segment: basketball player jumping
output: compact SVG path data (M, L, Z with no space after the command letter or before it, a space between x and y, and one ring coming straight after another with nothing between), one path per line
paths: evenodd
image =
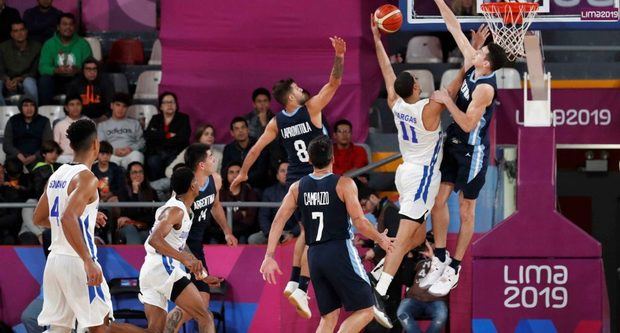
M404 161L396 171L395 182L400 198L400 221L393 252L386 255L383 270L375 287L378 294L384 298L389 286L401 263L404 255L425 240L425 223L428 212L432 209L440 185L441 173L439 169L442 157L442 136L440 123L441 113L445 107L436 101L420 98L421 90L416 78L407 72L402 72L396 77L381 41L381 36L371 14L371 28L373 33L377 57L384 79L388 96L388 105L393 112L398 131L399 148ZM455 97L463 79L463 69L447 87L447 98ZM477 44L482 45L489 31L482 28L474 36Z
M330 39L335 52L334 64L330 76L329 81L317 94L306 101L301 87L292 79L280 80L273 88L274 98L285 107L268 124L264 132L248 153L239 174L231 184L231 190L235 190L244 181L248 180L248 171L254 163L262 150L270 143L279 137L288 155L287 184L291 184L312 172L312 167L309 163L309 157L307 149L309 143L313 138L326 133L323 125L321 111L332 99L341 83L342 79L344 57L346 50L346 42L337 36ZM291 278L283 292L296 307L299 314L305 318L310 318L311 314L307 299L307 291L309 280L306 263L302 264L302 257L305 257L305 246L302 227L302 232L296 241Z
M420 283L420 287L427 288L432 295L441 296L448 294L458 283L460 268L460 263L471 240L474 229L475 208L478 195L485 182L490 147L488 132L497 94L496 78L494 71L502 67L506 61L505 51L495 43L491 43L478 50L470 44L461 29L460 23L443 0L435 0L448 29L454 38L464 58L465 80L460 89L455 103L445 90L435 92L431 98L446 106L454 121L447 129L443 161L441 165L441 183L435 204L431 212L436 245L435 253L429 273ZM452 191L459 191L459 207L461 224L454 257L447 256L446 242L449 219L447 201Z
M332 174L333 158L333 144L327 136L318 136L311 141L307 150L310 162L314 168L313 172L292 184L279 209L271 227L266 254L260 269L264 279L272 284L276 284L276 272L282 274L274 257L274 253L285 224L298 207L301 212L308 251L308 261L312 280L321 317L317 332L334 332L341 306L352 313L342 324L338 332L359 332L372 320L374 300L371 286L358 254L352 242L349 218L360 233L373 240L389 253L392 249L392 240L384 233L379 233L365 217L357 196L357 188L352 179Z
M193 143L187 148L184 158L185 165L193 171L200 186L200 191L192 206L192 212L193 218L191 228L186 242L193 255L200 260L208 275L209 272L204 255L203 246L204 233L208 224L209 214L213 217L224 233L228 246L236 246L238 242L227 223L225 214L219 198L219 193L222 183L221 176L214 171L215 159L209 146L201 143ZM197 279L195 275L191 275L191 280L200 292L205 307L209 309L210 293L210 286L216 285L222 282L218 278L211 276L207 279ZM177 307L168 314L167 324L176 327L175 331L178 331L182 324L191 318L188 313Z
M74 162L63 165L52 174L34 212L34 220L36 224L51 228L52 239L50 247L50 253L46 263L43 281L43 307L38 319L39 326L49 326L48 332L59 333L69 333L75 326L76 319L81 327L87 327L91 333L106 331L108 319L112 317L112 305L108 287L97 259L97 248L94 242L94 231L97 217L99 200L97 188L97 179L90 169L98 154L99 144L95 123L89 120L79 120L68 127L67 134L71 147L75 152Z
M192 224L192 205L200 191L200 186L192 170L186 167L176 169L171 178L171 187L175 194L161 207L156 211L154 224L145 245L146 253L145 260L140 271L140 301L144 303L148 324L147 332L163 333L169 333L174 331L178 322L166 321L168 305L168 301L172 301L192 318L197 320L200 333L215 332L212 314L205 305L200 293L196 286L190 280L186 268L199 279L206 279L207 275L202 264L189 250L185 244Z

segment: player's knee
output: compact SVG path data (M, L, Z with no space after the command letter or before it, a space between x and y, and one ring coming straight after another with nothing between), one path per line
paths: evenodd
M372 308L370 308L372 307L360 310L359 311L362 321L363 319L365 322L369 322L373 320L374 316Z
M212 313L209 310L202 308L196 313L196 317L195 319L202 325L210 322L213 321L213 317Z

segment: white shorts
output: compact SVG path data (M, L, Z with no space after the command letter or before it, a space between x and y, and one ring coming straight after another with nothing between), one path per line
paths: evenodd
M406 216L414 219L425 218L428 213L432 208L441 183L441 174L438 163L432 171L428 166L407 163L403 163L397 168L395 176L395 184L399 195L400 209L399 213Z
M142 303L156 306L168 312L168 302L170 299L174 283L184 277L189 279L190 275L186 271L184 266L179 262L172 258L160 255L147 254L143 266L141 267L139 280L140 286L140 293L139 298Z
M42 310L38 317L38 326L58 326L68 328L74 328L77 320L78 326L86 328L102 325L106 317L113 318L112 304L108 286L105 279L100 286L93 287L87 286L87 278L82 259L78 257L52 253L48 257L44 271L43 284L43 294L44 300Z

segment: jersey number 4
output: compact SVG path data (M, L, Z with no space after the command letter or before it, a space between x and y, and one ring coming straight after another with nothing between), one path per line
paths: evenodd
M55 197L51 210L50 215L50 217L55 217L56 219L57 225L59 225L59 211L58 207L59 203L59 197Z
M294 147L297 152L297 155L300 162L308 162L309 160L309 156L307 150L306 143L302 140L298 140L294 141Z
M410 141L413 143L418 143L417 137L416 136L415 129L414 127L410 125L409 127L411 131L411 139L408 134L407 127L404 121L400 121L400 124L404 141Z
M315 241L320 241L321 239L324 226L324 217L323 212L312 212L312 220L314 220L318 219L318 223L319 223L318 227L317 234Z

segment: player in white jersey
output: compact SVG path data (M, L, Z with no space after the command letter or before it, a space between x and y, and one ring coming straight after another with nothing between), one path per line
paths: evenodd
M64 165L52 174L35 210L34 220L37 225L51 228L52 239L49 256L46 263L43 281L43 308L38 318L38 325L50 327L47 331L57 333L68 333L74 328L77 320L79 327L88 327L90 332L104 332L108 323L108 318L112 316L112 305L108 287L103 277L101 268L97 260L97 249L94 242L94 231L97 218L99 199L97 189L97 179L89 169L97 157L99 146L95 124L89 120L79 120L68 127L67 134L71 147L75 152L74 163Z
M186 167L182 167L174 172L171 178L171 187L175 194L161 207L156 211L154 224L150 235L145 244L146 254L144 263L140 271L140 300L144 303L148 324L148 332L173 332L177 323L166 324L168 301L172 301L197 320L200 333L215 332L212 313L205 307L199 291L189 278L186 268L199 279L206 279L207 275L201 262L189 250L186 246L186 241L192 224L191 207L199 193L200 187L192 170Z
M404 161L396 171L395 182L400 198L400 220L394 250L386 255L383 271L376 285L375 289L380 296L385 296L388 288L402 261L404 255L423 241L425 232L425 222L428 212L432 209L441 181L441 174L439 170L442 154L442 136L440 122L441 112L445 109L444 105L432 100L420 98L421 90L416 78L407 72L402 72L396 77L382 43L379 31L371 14L371 24L378 61L384 78L388 97L388 105L393 111L399 139L399 147ZM446 89L454 99L463 81L464 73L462 69Z

